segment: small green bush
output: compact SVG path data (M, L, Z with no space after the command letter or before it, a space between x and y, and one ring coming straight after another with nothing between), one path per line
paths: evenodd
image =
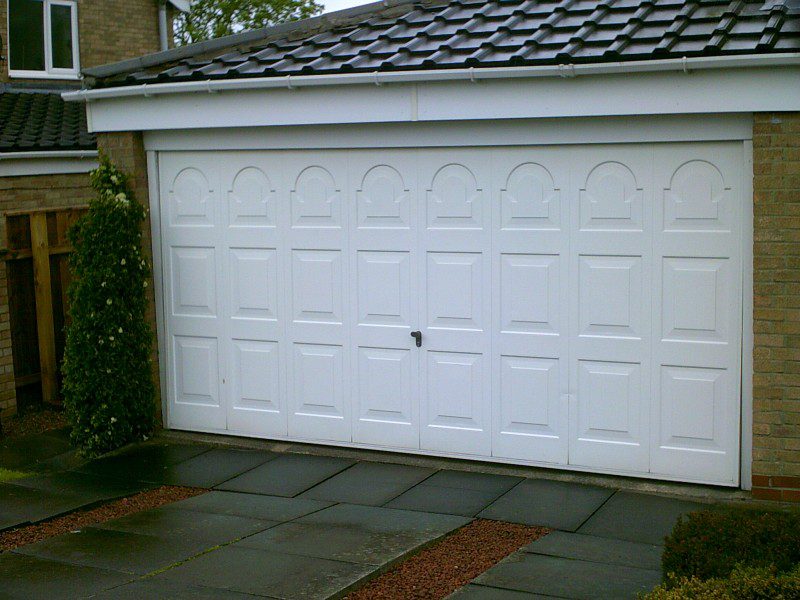
M91 456L110 451L130 442L143 439L153 431L155 413L153 380L150 361L153 333L146 317L146 290L151 270L141 250L141 228L146 215L145 208L133 197L128 180L106 157L102 157L100 167L91 173L91 183L97 194L86 213L68 233L74 249L69 261L74 277L69 290L71 324L68 328L62 371L64 376L63 390L66 413L71 425L71 440L85 454Z
M775 567L779 572L793 570L800 562L800 512L766 511L747 508L729 508L695 512L680 518L665 542L665 548L662 557L662 569L666 583L685 578L704 579L727 577L738 564L748 567Z
M705 581L697 578L683 578L673 587L666 585L660 586L643 597L648 600L800 600L800 568L787 573L779 573L775 568L737 568L727 578L712 578Z

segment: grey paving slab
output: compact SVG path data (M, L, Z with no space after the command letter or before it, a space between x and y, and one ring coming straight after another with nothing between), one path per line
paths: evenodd
M606 488L563 482L531 479L523 481L477 515L482 518L549 527L573 532L585 522L614 492Z
M132 481L113 480L78 472L60 472L12 481L16 485L61 495L65 494L79 496L84 499L86 504L130 495L154 486L147 483Z
M552 596L546 596L511 590L507 590L473 584L469 584L458 590L447 598L457 600L534 600L552 598Z
M493 492L499 495L506 492L524 480L522 477L452 470L441 470L423 482L428 485L478 491Z
M0 467L16 470L36 469L37 463L71 451L71 447L67 436L63 432L56 431L30 435L0 443Z
M433 537L437 537L464 525L469 523L472 519L459 516L427 513L360 505L339 504L311 514L296 520L300 523L312 523L321 525L351 527L357 527L372 531L384 533L424 533Z
M172 584L162 580L157 581L147 578L142 579L113 588L92 596L93 599L106 600L255 600L253 595L199 586ZM265 595L258 598L267 598Z
M210 446L199 444L143 443L132 447L119 454L103 457L89 462L79 467L78 471L108 478L116 479L149 481L158 478L174 465L211 450Z
M48 492L17 485L0 483L0 527L8 527L18 524L38 521L72 511L86 504L84 498L73 494Z
M68 564L15 553L0 554L0 576L2 580L0 587L0 597L29 600L34 599L55 599L82 598L128 581L132 578L129 574Z
M136 533L178 540L192 540L210 545L226 543L276 525L274 521L257 520L239 516L204 513L194 511L170 509L162 507L133 514L95 525L99 528Z
M471 516L475 516L498 498L504 492L466 489L428 485L428 480L412 488L398 497L384 505L389 508L395 508L437 513Z
M708 505L673 498L628 492L617 492L600 510L579 529L579 533L653 544L663 544L664 537L669 534L680 515L696 510L707 509Z
M207 493L164 506L165 509L173 509L190 510L218 514L235 515L256 519L282 522L292 520L330 506L334 503L306 499L220 491L212 491Z
M573 533L555 531L524 547L523 552L627 566L657 570L661 568L661 555L664 547L658 545L627 541Z
M613 600L636 599L639 594L650 590L660 583L660 571L643 569L556 557L523 553L516 553L478 577L474 583L500 588L564 598L595 600L607 599Z
M216 489L289 497L295 496L355 464L354 460L334 457L292 454L285 454L222 484Z
M216 448L175 464L168 465L161 471L145 477L146 480L162 484L209 488L216 486L277 457L277 453L262 451Z
M168 540L154 536L88 527L76 532L64 534L15 549L16 553L67 563L134 574L145 574L171 565L198 554L214 544L189 543L186 539L176 538Z
M384 504L435 473L435 469L403 465L366 462L360 462L354 466L319 484L304 493L301 497L322 500L379 506Z
M467 523L471 520L463 517L433 514L359 505L338 504L329 508L310 514L266 532L251 536L235 545L245 547L252 547L282 554L295 554L315 558L372 564L374 568L399 557L421 545L434 540Z
M318 600L329 597L353 585L372 571L374 566L321 559L312 557L277 553L236 546L227 546L203 555L154 577L154 582L165 581L180 584L199 585L227 590L286 599Z

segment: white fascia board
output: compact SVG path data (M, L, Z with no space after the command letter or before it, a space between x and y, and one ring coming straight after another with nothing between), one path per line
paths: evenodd
M191 7L191 0L168 0L170 4L180 11L183 12L189 12Z
M635 72L572 77L545 77L427 82L326 86L280 88L242 89L219 92L214 90L107 98L88 96L91 131L136 131L274 126L539 118L682 114L741 113L800 110L800 66L783 66L673 72Z
M97 151L77 151L75 152L36 152L0 153L0 177L25 176L86 173L98 167Z
M467 127L462 121L259 127L168 130L144 132L144 144L147 151L190 151L320 149L387 148L416 148L446 146L523 146L538 145L682 142L695 141L736 141L752 139L753 121L750 113L720 115L716 114L535 119L493 120L471 121Z

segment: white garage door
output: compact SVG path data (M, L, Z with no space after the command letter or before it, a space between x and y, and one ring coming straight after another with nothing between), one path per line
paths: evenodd
M170 427L231 432L262 437L334 442L657 477L734 484L738 481L741 313L742 144L696 143L535 147L165 153L159 154L165 329Z

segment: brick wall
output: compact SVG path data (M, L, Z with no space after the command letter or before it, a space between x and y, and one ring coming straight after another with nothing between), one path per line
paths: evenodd
M78 29L80 52L80 63L82 69L158 51L160 47L158 23L158 0L78 0ZM0 0L0 38L2 42L0 53L4 58L8 56L8 35L7 28L8 0ZM0 82L9 81L7 59L0 69Z
M754 356L753 495L757 498L800 502L800 113L758 113L754 120Z
M72 206L86 204L92 196L92 192L87 174L64 174L60 175L13 177L0 177L0 217L0 246L7 247L5 215L7 211L19 211ZM16 411L16 400L10 330L6 263L0 260L0 415L5 416Z
M149 201L146 157L141 133L135 132L126 132L122 133L102 133L98 135L98 147L107 154L119 169L129 174L134 196L148 208L148 215L143 227L142 247L148 260L152 263L153 253L149 208ZM154 409L157 413L158 422L161 422L160 376L159 372L158 353L156 338L156 325L154 287L152 279L148 289L148 319L153 329L153 349L152 362L156 393L156 403Z

